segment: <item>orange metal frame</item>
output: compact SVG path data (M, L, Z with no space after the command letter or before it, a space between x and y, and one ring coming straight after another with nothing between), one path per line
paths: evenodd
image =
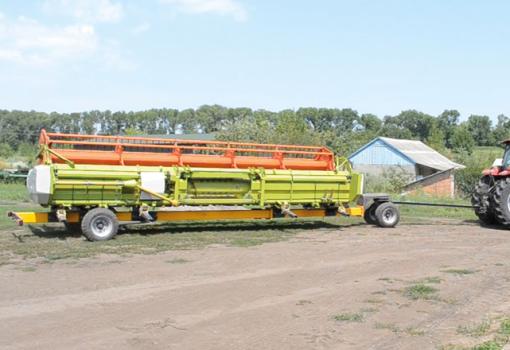
M42 129L39 142L42 146L57 152L60 158L49 152L41 152L40 163L62 163L64 158L78 164L129 165L172 166L177 165L216 168L247 168L254 167L270 169L323 170L333 170L335 165L333 152L326 147L250 143L215 141L170 139L142 137L90 135L53 133L49 133Z

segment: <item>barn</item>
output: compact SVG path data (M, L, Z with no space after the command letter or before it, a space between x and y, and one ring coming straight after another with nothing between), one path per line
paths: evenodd
M454 174L455 170L464 168L464 166L450 160L420 141L414 140L406 140L383 137L378 137L356 151L348 157L354 169L366 174L379 175L383 176L391 169L398 169L408 174L411 180L404 188L404 192L411 192L419 190L432 195L439 196L454 196L455 186L455 179Z

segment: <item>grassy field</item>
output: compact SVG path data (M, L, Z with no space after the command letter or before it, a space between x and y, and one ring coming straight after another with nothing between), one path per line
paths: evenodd
M10 184L0 183L0 229L11 228L14 226L11 219L6 216L9 211L18 211L41 210L42 208L30 202L27 196L27 193L25 185L20 183L8 183Z
M434 207L420 206L406 205L402 204L400 207L402 220L412 220L412 218L425 218L429 217L457 219L462 220L478 220L472 209L464 208ZM440 204L470 205L471 204L469 199L457 198L454 199L450 198L436 198L428 196L393 196L393 200L415 202L422 202Z
M135 254L152 254L170 250L197 249L216 244L245 247L259 245L264 243L288 240L296 234L305 230L327 228L336 228L340 226L334 223L307 221L302 220L294 221L284 219L282 222L266 221L251 222L247 221L223 223L219 222L170 224L166 225L148 226L133 225L129 227L129 232L117 235L115 239L103 242L89 242L83 239L80 235L67 232L58 224L35 226L30 229L16 230L4 230L0 236L0 264L14 263L20 260L34 258L41 258L47 262L63 259L76 259L104 254L126 255Z
M480 146L474 148L473 153L474 156L482 156L492 161L497 158L502 158L502 157L504 150L503 148L494 146Z
M27 259L38 258L48 262L63 259L75 259L103 254L125 255L134 254L153 254L167 250L194 249L216 244L247 247L265 243L288 240L303 231L337 229L351 225L363 224L363 220L359 218L329 218L312 220L308 219L251 220L224 222L194 222L172 223L161 225L130 225L126 234L121 233L112 241L91 243L85 240L77 233L67 232L61 224L37 225L19 228L7 216L7 211L16 211L45 210L39 206L30 203L26 196L26 190L23 184L0 184L0 265L19 262ZM466 220L476 220L475 214L469 209L441 208L433 207L420 207L401 205L401 215L403 223L422 222L432 217ZM433 199L429 197L395 197L403 201L420 201L437 203L468 204L468 201L460 199Z

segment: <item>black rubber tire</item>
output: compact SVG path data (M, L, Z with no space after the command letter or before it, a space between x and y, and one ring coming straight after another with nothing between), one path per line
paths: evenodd
M471 202L474 208L475 213L481 222L488 225L494 225L499 223L495 213L495 205L494 201L491 197L491 189L493 185L493 181L491 177L487 176L483 176L479 181L475 188L471 198Z
M81 228L84 235L89 241L102 241L111 239L117 234L119 225L118 219L113 211L105 208L94 208L86 213L83 218L81 224Z
M505 226L510 226L510 205L509 201L510 193L510 178L502 178L496 182L493 197L494 209L494 213L496 218L499 223Z
M375 215L375 210L377 209L378 203L375 203L375 202L364 212L364 216L363 216L366 223L372 225L377 225L377 219Z
M390 228L395 227L398 223L400 219L400 215L398 207L394 204L390 202L384 202L377 207L375 211L375 216L377 219L377 225L384 228Z
M73 234L82 234L82 232L81 223L71 223L65 222L64 224L67 232Z

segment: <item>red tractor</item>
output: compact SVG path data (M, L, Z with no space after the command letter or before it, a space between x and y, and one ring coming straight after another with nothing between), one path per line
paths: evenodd
M506 226L510 226L510 139L504 142L505 146L505 150L503 158L501 162L496 161L490 169L486 169L482 172L483 176L479 181L472 196L472 203L475 213L482 222L489 225L493 225L498 224Z

